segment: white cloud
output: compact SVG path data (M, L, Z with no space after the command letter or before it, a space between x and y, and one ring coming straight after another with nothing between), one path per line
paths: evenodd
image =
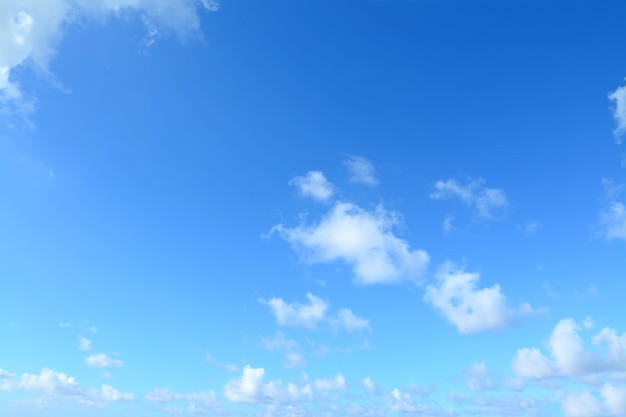
M135 396L131 393L123 393L117 390L109 385L102 385L101 390L102 394L102 399L109 402L130 402L135 401Z
M274 381L267 383L262 383L266 371L262 368L253 368L248 365L244 367L242 377L232 379L224 386L224 395L230 401L236 403L256 403L263 402L276 403L297 401L303 398L311 398L313 394L310 385L298 386L294 384L290 383L285 386L281 381Z
M556 366L536 348L522 348L517 351L512 363L512 369L516 375L522 378L540 379L552 376L556 374Z
M377 185L378 183L374 166L370 161L363 157L359 156L350 156L344 160L344 165L348 168L350 175L350 181L356 183L372 186Z
M389 406L390 410L395 412L402 413L413 413L424 412L425 415L429 415L425 412L429 411L429 407L428 407L423 404L419 404L415 402L409 393L403 393L397 388L391 391L389 398Z
M88 351L92 349L92 341L84 337L80 337L79 342L79 349L84 351Z
M306 297L309 303L303 304L297 302L289 303L280 298L273 298L267 301L263 299L259 299L260 302L269 306L279 325L286 326L302 327L313 329L321 322L328 322L335 328L342 328L348 331L352 331L364 329L369 329L369 321L356 315L349 309L345 308L339 309L336 316L332 316L328 314L330 307L328 303L322 299L310 293L306 293Z
M219 401L214 391L197 391L189 393L180 393L172 392L167 389L158 388L145 395L145 399L149 401L158 402L162 403L179 401L192 402L196 402L208 404L217 404Z
M603 328L591 340L596 347L606 346L606 354L601 354L585 348L584 342L579 333L582 328L588 329L586 325L581 326L569 317L559 321L554 328L548 341L548 347L552 360L543 355L538 348L524 348L517 351L512 363L513 370L518 377L539 379L560 376L589 376L597 373L626 371L626 333L619 336L615 330L610 328ZM584 321L589 325L589 318Z
M501 293L499 285L488 288L476 289L480 274L466 272L456 267L451 263L445 263L439 270L436 276L436 285L428 285L423 299L432 305L452 324L457 327L459 333L471 333L508 326L517 317L532 313L534 309L528 304L524 304L517 310L510 309L507 305L507 300L505 295Z
M442 229L444 233L449 233L453 231L454 229L454 224L453 226L454 220L454 216L450 215L446 215L442 223Z
M326 313L329 307L325 301L311 293L307 293L308 304L304 304L296 303L290 304L279 298L273 298L267 301L261 299L260 302L269 306L279 325L288 326L297 326L309 328L313 328L321 321L325 319Z
M626 239L626 206L624 203L617 201L611 201L608 208L601 214L600 223L602 233L606 239Z
M52 395L81 396L86 395L86 390L78 384L75 378L69 376L63 373L57 372L48 368L43 368L39 375L35 374L24 373L18 379L14 374L6 373L6 379L0 385L0 391L26 390L31 391L42 391L47 394Z
M392 230L399 222L399 217L396 213L390 212L379 206L373 211L367 211L351 203L337 203L322 219L318 224L300 226L286 229L282 224L273 227L270 233L277 233L301 252L303 260L313 263L325 263L340 260L352 266L356 283L364 284L394 283L409 279L415 280L425 268L429 260L427 253L421 250L410 250L408 243L395 235Z
M529 220L522 223L518 224L517 229L527 234L532 234L540 230L542 226L543 225L539 222L535 220Z
M108 355L101 353L100 354L96 354L88 356L85 360L86 364L91 367L100 367L100 368L116 366L123 366L123 361L109 357Z
M334 378L330 379L318 379L314 381L314 385L318 390L323 391L327 391L344 390L347 386L345 378L342 374L337 374Z
M508 206L508 201L506 195L501 189L489 188L485 187L485 180L481 178L469 181L467 184L462 184L453 179L443 180L438 180L435 184L435 189L430 196L432 199L443 200L454 198L458 198L466 204L476 209L478 214L483 218L490 219L494 217L497 211L501 211Z
M337 318L331 320L332 324L336 327L345 329L349 331L353 331L363 329L370 329L369 321L363 318L356 316L351 310L346 308L338 309Z
M301 195L312 198L319 201L328 201L334 193L334 185L327 180L321 171L309 171L305 176L296 176L289 181L289 185L295 186Z
M369 377L367 377L363 379L362 382L365 387L370 393L376 391L377 387L376 383Z
M181 36L198 31L199 25L198 6L211 10L216 10L216 3L212 1L174 0L163 2L152 0L4 0L0 5L0 102L12 105L14 110L26 112L34 110L34 100L26 98L16 74L18 68L28 65L41 75L56 83L49 70L49 65L56 55L60 43L67 29L76 23L84 23L89 20L102 21L109 17L131 14L141 17L148 27L172 30Z
M612 92L608 96L610 100L614 102L614 110L613 115L616 125L614 132L615 137L618 144L621 143L621 138L626 132L626 85L617 88Z

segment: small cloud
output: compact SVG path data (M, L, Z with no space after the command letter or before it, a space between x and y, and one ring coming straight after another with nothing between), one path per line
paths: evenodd
M338 374L332 379L319 379L314 381L314 385L318 390L323 391L328 391L341 390L346 389L347 386L345 378L342 374Z
M63 323L59 323L58 326L62 328L68 328L73 327L73 324L69 322L61 322Z
M92 367L104 368L109 367L116 366L120 367L124 364L122 360L114 359L105 354L101 353L102 354L96 354L88 356L85 360L86 365Z
M499 213L508 206L508 201L505 193L501 189L489 188L485 187L485 179L479 178L463 184L454 179L443 180L439 180L435 183L434 190L430 196L434 200L446 200L454 198L459 199L476 210L479 216L485 219L493 219L498 211Z
M123 393L117 390L109 385L102 385L101 390L102 399L109 402L132 402L136 399L133 393Z
M353 331L370 328L368 320L357 316L350 309L342 308L338 310L336 316L328 315L330 307L328 303L322 299L310 293L306 293L306 297L309 303L303 304L297 302L289 303L280 298L273 298L267 301L259 298L259 302L268 306L275 317L279 325L284 326L304 327L311 329L316 328L319 323L326 322L330 323L334 328L344 329L347 331Z
M377 185L378 183L374 166L369 160L361 156L348 156L343 162L346 167L347 167L350 174L350 181L356 183L372 186Z
M88 351L92 349L92 341L86 338L81 336L79 340L79 349L84 351Z
M442 229L444 233L449 233L453 231L454 229L453 223L454 221L454 216L450 215L446 215L443 220L442 225Z
M396 283L407 280L416 280L429 262L429 255L424 250L412 250L407 242L394 234L393 229L400 221L400 216L396 213L387 211L381 205L371 212L351 203L338 203L316 224L308 225L304 224L293 228L288 228L280 224L271 228L270 235L276 233L291 244L296 249L300 251L304 261L312 263L326 263L336 261L342 261L352 266L356 282L362 284Z
M602 185L605 191L606 196L609 201L608 206L600 215L600 219L598 224L599 230L601 235L608 240L617 239L626 239L626 206L622 200L622 198L625 186L607 179L602 179Z
M528 220L524 222L517 225L517 229L527 234L532 234L540 230L542 226L543 225L539 222L534 220Z
M213 360L213 358L211 354L210 353L206 353L205 356L205 361L208 362L212 362Z
M613 111L613 117L615 121L616 126L613 132L617 143L621 144L622 140L622 136L626 133L626 85L617 88L607 96L613 102L614 106Z
M377 388L377 386L373 380L369 377L367 377L363 379L362 382L365 388L371 393L375 392Z
M472 333L509 326L515 318L535 312L530 305L524 302L519 309L508 308L506 296L501 291L499 285L488 288L477 289L480 274L466 272L449 262L442 265L436 276L436 285L427 285L424 300L437 309L444 318L456 327L460 333Z
M334 193L334 185L327 180L321 171L309 171L305 176L296 176L289 181L289 185L295 186L302 196L309 197L319 201L328 201Z

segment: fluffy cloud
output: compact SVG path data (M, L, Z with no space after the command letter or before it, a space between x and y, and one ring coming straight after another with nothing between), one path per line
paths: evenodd
M258 403L262 402L275 403L289 402L298 401L304 398L311 398L313 394L311 387L308 383L303 386L298 386L291 383L285 385L280 381L273 381L268 383L264 383L265 370L262 368L253 368L249 366L245 366L241 378L235 378L228 381L224 388L224 395L230 401L236 403Z
M327 180L322 172L318 171L309 171L305 176L296 176L290 180L289 185L295 186L301 195L312 198L319 201L328 201L334 193L334 185Z
M376 391L377 387L376 383L369 377L367 377L363 379L362 382L365 388L371 393Z
M198 6L210 10L216 10L216 2L209 0L174 0L163 2L152 0L5 0L0 3L0 102L13 105L14 110L29 111L33 110L34 102L26 99L15 74L17 68L26 65L33 67L37 73L53 80L49 70L49 65L56 55L58 46L68 28L76 23L83 23L88 20L103 20L111 16L118 16L133 14L140 17L148 29L148 43L154 40L160 29L173 30L181 36L199 30Z
M63 373L57 372L48 368L43 368L39 374L34 374L24 373L18 378L14 375L7 372L4 373L5 379L0 385L0 391L26 390L29 391L42 391L47 394L54 395L84 396L87 392L83 387L79 385L75 379Z
M392 230L399 222L399 217L396 213L390 212L379 206L373 211L365 210L352 203L338 203L316 224L287 228L281 224L273 227L270 233L277 233L301 252L303 260L313 263L323 263L341 260L352 266L356 282L362 284L394 283L409 279L416 279L425 268L429 260L427 253L421 250L411 250L407 242L395 235Z
M619 87L608 95L609 99L614 103L614 110L613 115L616 125L614 132L615 137L617 142L621 144L621 138L626 132L626 85Z
M446 263L439 270L436 277L436 285L428 285L425 292L424 300L432 305L452 324L457 327L459 333L469 333L504 327L510 324L516 317L532 313L534 309L528 304L523 304L518 310L508 308L506 296L502 294L498 285L488 288L477 289L480 274L465 272L450 263Z
M489 188L485 187L485 180L481 178L467 182L466 184L462 184L453 179L443 180L439 180L435 183L434 190L430 195L432 199L445 200L457 198L477 210L478 215L485 219L489 219L493 218L497 211L500 211L508 206L508 201L504 192L500 189Z
M360 156L350 156L345 159L343 163L347 167L350 174L350 181L356 183L372 186L378 184L378 180L376 178L375 168L371 162L365 158Z
M565 398L561 405L563 413L567 417L593 417L616 416L622 416L626 415L626 387L619 387L606 383L599 389L599 393L603 400L601 400L587 390L569 393Z
M214 391L199 391L188 393L180 393L172 392L166 389L158 388L145 395L145 399L149 401L165 403L179 401L192 402L196 402L208 404L217 404L219 401Z
M538 348L524 348L517 351L512 362L512 369L518 377L539 379L560 376L587 376L602 372L615 372L626 371L626 333L619 336L615 330L610 328L603 328L597 335L592 338L592 344L599 348L606 345L606 354L600 354L585 348L584 343L579 333L583 327L570 318L560 320L554 328L548 341L548 348L552 357L552 360L542 354Z
M296 303L289 303L280 298L273 298L267 301L262 299L258 300L262 303L270 307L271 312L276 318L278 325L287 326L303 327L311 329L315 328L320 322L329 322L334 328L342 328L348 331L351 331L369 328L369 322L365 319L356 316L350 309L345 308L339 309L336 317L328 316L329 305L326 301L308 292L306 295L308 302L307 304Z
M108 355L101 353L100 354L96 354L88 356L85 360L86 365L92 367L97 367L102 368L115 366L119 366L119 367L123 366L123 361L109 357Z
M101 395L103 400L110 402L130 402L135 401L135 396L131 393L123 393L117 390L109 385L102 385L101 390Z

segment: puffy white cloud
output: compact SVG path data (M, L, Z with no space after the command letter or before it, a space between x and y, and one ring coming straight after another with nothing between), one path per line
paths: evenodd
M597 373L626 371L626 333L619 336L615 330L610 328L603 328L592 339L592 343L599 348L606 344L607 354L597 353L585 348L584 342L579 333L582 328L589 329L586 325L581 326L569 317L559 321L553 330L547 344L551 354L552 360L543 355L538 348L524 348L517 351L512 363L513 370L518 377L539 379L560 376L587 376ZM588 317L585 321L588 325L590 321Z
M522 348L517 351L512 363L512 369L516 375L522 378L526 378L539 379L549 377L556 375L556 366L536 348Z
M619 87L608 95L609 99L614 103L614 110L613 115L616 125L614 132L615 137L617 142L621 144L621 138L626 132L626 85Z
M296 187L301 195L312 198L319 201L328 201L334 193L334 185L328 181L321 171L309 171L305 176L296 176L290 180L289 184Z
M626 415L626 386L618 387L608 383L603 385L600 391L610 415L617 415L621 416Z
M363 329L369 329L369 321L354 314L350 309L344 308L339 309L336 316L327 314L330 308L328 303L322 299L310 293L306 293L306 297L309 303L303 304L297 302L289 303L280 298L273 298L269 300L260 299L259 301L264 304L269 306L279 325L286 326L303 327L311 329L315 328L319 323L328 322L335 328L342 328L348 331L353 331Z
M55 395L82 396L86 395L86 391L82 386L78 384L75 378L48 368L43 368L39 374L34 374L24 373L18 379L15 375L5 372L5 379L0 385L0 391L26 390L31 391L42 391L48 394Z
M84 351L88 351L92 349L92 341L84 337L80 337L79 342L79 349Z
M321 391L326 391L341 390L346 389L347 386L345 378L342 374L338 374L332 379L319 379L314 381L314 384L317 389Z
M279 325L288 326L299 326L309 328L313 328L321 321L325 319L327 311L329 307L325 301L308 292L306 296L308 304L295 303L291 304L280 298L273 298L267 301L262 299L259 301L269 306Z
M277 233L301 252L302 259L311 263L325 263L341 260L352 266L356 283L364 284L394 283L410 279L415 280L425 268L430 258L424 250L411 250L407 242L395 235L392 230L399 222L398 214L390 212L379 206L372 212L351 203L338 203L316 224L308 225L304 224L293 228L287 228L281 224L273 227L270 233Z
M470 333L499 328L509 325L517 317L532 313L534 309L528 304L524 304L517 310L510 309L507 305L506 295L502 294L498 285L488 288L477 289L480 274L465 272L448 262L441 266L436 276L436 285L428 285L425 292L424 300L432 305L452 324L457 327L459 333Z
M122 360L112 358L105 354L101 353L97 354L91 355L85 358L85 362L87 366L103 368L108 367L117 366L121 367L124 364Z
M109 385L102 385L101 390L102 399L109 402L130 402L135 401L135 396L131 393L123 393Z
M165 403L166 402L184 401L187 402L196 402L208 404L217 404L219 401L214 391L197 391L189 393L180 393L172 392L167 389L162 388L158 388L145 395L145 399L149 401Z
M409 393L404 393L396 388L391 391L388 396L388 400L389 410L400 413L421 413L424 415L430 415L434 414L428 405L416 402Z
M243 368L243 374L241 378L233 378L227 383L224 389L224 394L226 398L232 402L239 403L253 403L260 402L263 397L263 378L265 374L265 370L262 368L253 368L248 365Z
M228 381L224 388L224 395L230 401L236 403L256 403L263 402L274 403L291 402L298 401L305 398L312 398L313 393L311 387L308 383L302 386L298 386L291 383L285 385L280 381L262 382L266 371L262 368L253 368L248 365L244 367L241 378L235 378Z
M343 163L347 167L350 174L350 181L356 183L372 186L377 185L378 183L374 166L369 160L361 156L350 156L345 159Z
M431 198L439 200L445 200L453 198L457 198L477 210L478 214L485 219L489 219L493 218L496 211L504 209L508 206L508 201L505 193L501 189L489 188L485 187L485 180L481 178L469 181L465 184L459 183L456 179L439 180L435 183L434 190L431 194Z
M175 31L181 36L199 30L198 6L210 10L216 10L216 3L212 1L174 0L163 2L152 0L5 0L0 3L0 102L11 103L17 110L30 111L34 108L34 102L25 98L15 74L17 68L26 64L30 65L39 73L54 81L49 71L49 65L56 55L58 46L68 28L78 22L83 23L89 20L103 20L111 16L119 16L131 13L141 17L151 33L149 37L154 38L157 30L162 28Z

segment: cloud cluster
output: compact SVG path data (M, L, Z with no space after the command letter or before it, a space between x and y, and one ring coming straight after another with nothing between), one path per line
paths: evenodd
M507 304L507 298L501 291L498 284L490 288L476 288L479 281L479 274L466 272L449 262L441 266L436 275L436 283L427 286L424 296L424 300L440 312L442 316L457 328L460 333L470 333L500 328L510 325L516 318L533 313L533 309L527 302L517 309L510 308Z
M42 393L47 401L72 398L88 405L96 405L102 402L131 402L136 400L134 394L121 392L109 385L102 385L101 390L87 389L80 385L75 378L48 368L43 368L39 374L24 373L19 377L6 371L0 370L0 391L37 391Z
M285 385L280 381L273 381L266 383L263 380L265 373L264 368L254 368L248 365L244 367L241 378L234 378L228 381L224 388L224 395L230 401L236 403L274 403L295 402L303 399L312 398L313 394L313 390L310 383L307 382L301 386L291 383Z
M269 300L260 299L259 301L269 307L271 312L275 317L279 325L286 326L302 327L313 329L320 323L324 322L328 323L335 328L340 328L349 331L368 329L370 328L368 320L362 318L357 316L349 309L345 308L339 309L336 315L328 315L330 306L326 301L308 292L306 296L308 303L304 304L296 302L289 303L280 298L273 298Z
M28 112L34 110L34 101L25 97L15 71L27 64L39 74L50 79L54 79L49 70L49 65L56 55L62 38L72 25L89 20L102 21L110 17L133 15L140 17L148 29L148 44L152 41L161 29L172 30L181 36L197 32L200 26L197 11L198 7L208 10L217 10L217 3L211 0L171 0L164 2L152 0L5 0L0 3L0 103L22 112Z
M439 180L435 183L433 192L430 194L430 198L438 200L459 199L467 205L475 209L478 215L485 219L490 219L494 218L496 214L500 212L508 206L508 200L503 190L485 187L485 179L479 178L463 184L454 179Z
M371 212L351 203L341 202L336 204L318 223L309 225L305 224L292 228L286 227L281 224L273 227L270 234L276 233L299 250L304 260L311 263L326 263L340 260L352 266L356 283L363 284L395 283L405 280L416 280L429 262L428 254L422 250L411 250L408 243L394 234L393 229L399 222L398 214L385 210L381 205Z
M107 355L103 353L91 355L85 358L85 362L87 366L94 367L103 368L115 366L121 367L124 364L122 360L112 358Z

